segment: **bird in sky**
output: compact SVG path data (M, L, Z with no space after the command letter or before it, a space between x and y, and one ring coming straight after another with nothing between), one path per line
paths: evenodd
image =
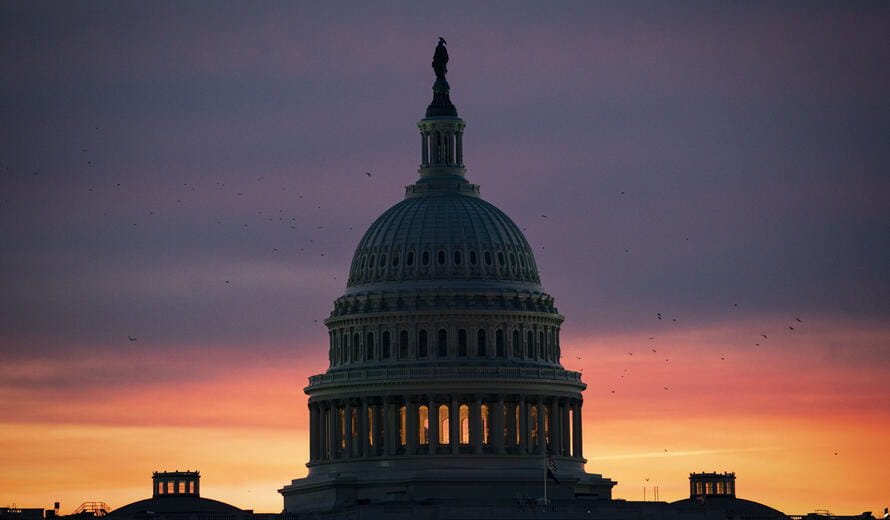
M369 178L370 177L372 176L371 172L367 171L363 173L365 173L365 176L366 174Z
M766 334L761 334L761 335L764 339L768 339L768 338Z
M137 341L137 338L133 337L128 335L128 337L129 341L133 342Z

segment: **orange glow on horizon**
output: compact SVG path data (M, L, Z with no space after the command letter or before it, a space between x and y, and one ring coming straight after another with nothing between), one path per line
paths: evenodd
M614 497L640 501L644 487L659 486L661 500L671 501L687 497L690 471L736 471L738 495L795 515L826 508L840 515L882 510L890 460L883 433L890 430L890 411L884 375L870 356L879 356L890 335L887 329L852 323L813 324L798 335L777 335L769 345L753 346L739 324L651 333L563 338L563 365L582 372L588 387L584 394L584 448L588 471L617 480ZM87 500L103 500L115 508L150 496L151 471L169 469L199 469L202 475L202 495L259 512L280 512L283 503L276 489L306 474L306 397L302 391L308 376L325 370L323 353L307 361L295 354L292 363L245 361L234 355L218 355L215 367L199 377L125 383L111 387L55 387L33 383L63 370L49 362L15 368L33 371L20 386L0 386L0 403L5 419L0 426L0 504L47 508L58 499L65 513Z

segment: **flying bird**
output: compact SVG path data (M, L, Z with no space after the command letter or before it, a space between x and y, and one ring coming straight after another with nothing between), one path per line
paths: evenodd
M137 338L133 337L128 335L127 338L128 336L129 341L133 342L137 341Z
M365 176L366 174L369 178L370 177L372 176L371 172L367 171L363 173L365 173Z

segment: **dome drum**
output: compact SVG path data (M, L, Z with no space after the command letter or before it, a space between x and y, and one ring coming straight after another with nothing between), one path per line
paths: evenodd
M559 339L561 316L543 313L466 312L429 312L398 315L382 313L374 315L348 315L328 320L330 369L335 370L381 366L429 364L482 366L487 364L506 365L537 365L549 367L559 367L560 352Z

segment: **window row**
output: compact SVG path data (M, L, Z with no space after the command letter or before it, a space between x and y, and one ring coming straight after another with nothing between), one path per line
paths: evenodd
M160 495L169 494L196 494L196 485L195 481L175 481L169 480L167 481L158 481L156 484L156 494Z
M520 359L558 362L560 357L558 331L549 326L546 330L526 331L524 336L519 330L513 330L507 343L507 333L502 329L496 329L493 343L486 328L457 330L456 338L449 338L449 331L443 328L435 332L421 328L413 338L406 329L399 331L397 339L387 330L379 334L379 345L375 332L368 332L364 335L357 332L330 331L330 361L333 366L373 361L441 358L494 357Z
M494 416L496 408L492 403L478 404L478 413L472 404L445 404L410 406L401 405L385 406L368 406L364 413L360 407L331 406L313 409L310 418L312 460L392 454L433 453L455 451L490 453L499 449L504 453L541 453L548 449L556 455L571 456L580 451L580 421L575 421L578 410L568 405L502 403L500 418Z
M424 250L415 255L415 250L409 250L403 255L397 251L388 255L387 252L362 254L353 266L352 272L356 275L370 276L374 270L381 270L387 268L412 267L417 266L421 267L452 266L460 268L465 266L496 267L502 269L521 270L534 270L534 264L529 253L524 252L504 251L449 250L441 249L437 250Z

